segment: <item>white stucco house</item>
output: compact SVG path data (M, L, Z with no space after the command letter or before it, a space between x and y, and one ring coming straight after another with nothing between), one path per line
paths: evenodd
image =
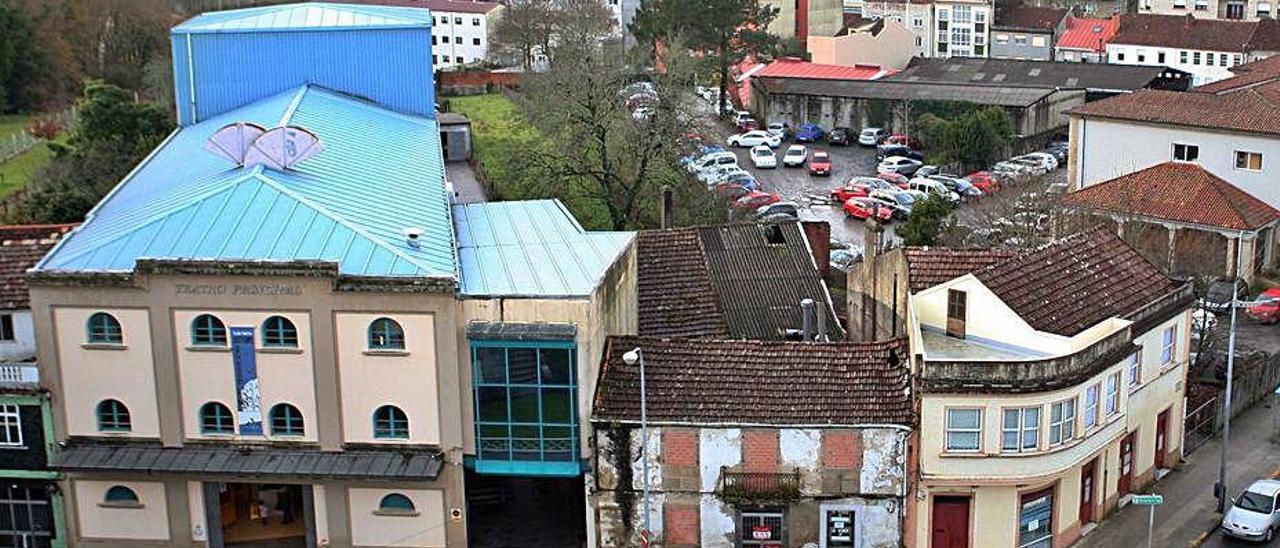
M1119 31L1106 43L1106 61L1113 64L1165 66L1189 72L1193 77L1192 85L1201 85L1231 77L1231 68L1255 60L1267 57L1274 53L1280 40L1280 24L1273 20L1243 21L1204 19L1189 15L1178 16L1169 15L1132 14L1119 16Z
M432 30L432 48L433 66L444 69L473 64L490 59L490 44L497 22L505 8L501 3L493 2L454 0L428 0L424 6L432 12L434 19Z

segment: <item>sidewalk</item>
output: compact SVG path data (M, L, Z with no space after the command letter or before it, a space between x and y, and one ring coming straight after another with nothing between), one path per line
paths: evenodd
M1157 508L1153 546L1182 547L1196 545L1218 524L1220 517L1216 512L1216 500L1213 496L1213 485L1218 480L1221 437L1208 441L1188 457L1184 465L1153 485L1152 492L1164 495L1165 503ZM1276 455L1280 450L1280 444L1274 443L1272 410L1265 399L1232 420L1230 463L1228 470L1230 495L1234 496L1254 480L1272 476L1280 463ZM1148 508L1130 505L1111 515L1093 531L1074 545L1079 548L1132 548L1147 545Z

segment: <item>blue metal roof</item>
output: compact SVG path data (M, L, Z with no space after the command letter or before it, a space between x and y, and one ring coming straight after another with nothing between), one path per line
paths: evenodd
M317 3L291 4L206 13L189 20L172 29L173 34L228 32L232 33L255 32L270 32L284 30L329 30L348 29L429 28L432 21L429 11L424 8L399 7L368 5Z
M453 238L437 124L434 120L399 113L315 86L303 86L177 130L87 215L86 221L37 265L37 271L132 271L137 259L310 260L336 261L342 274L373 276L456 276ZM244 120L270 128L286 124L302 126L318 135L326 149L288 171L238 166L202 149L207 138L223 125ZM406 244L402 230L411 227L426 229L418 249Z
M635 232L586 232L563 204L556 199L453 205L460 273L459 292L466 296L580 297L589 295L600 283L608 270L632 243Z

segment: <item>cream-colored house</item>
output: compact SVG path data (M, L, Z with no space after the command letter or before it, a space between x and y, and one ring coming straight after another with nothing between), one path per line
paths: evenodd
M873 65L898 70L904 69L914 55L916 37L911 30L896 20L884 18L861 20L852 25L847 17L846 24L838 33L829 36L810 34L807 46L812 62L820 64L852 66L859 65Z
M915 528L906 535L908 545L934 548L1068 546L1105 516L1180 460L1183 398L1188 358L1191 286L1166 276L1108 231L1094 229L1025 253L979 250L905 248L875 256L850 277L850 310L863 310L852 319L851 333L875 337L898 331L910 338L919 395L919 485L911 499Z

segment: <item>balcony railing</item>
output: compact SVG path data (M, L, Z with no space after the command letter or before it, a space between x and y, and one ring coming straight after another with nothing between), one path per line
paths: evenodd
M1049 358L1017 361L997 360L925 360L921 368L923 389L928 392L976 392L995 391L1019 393L1049 391L1078 384L1102 370L1116 363L1139 348L1132 341L1130 329L1124 328L1075 353Z
M725 467L721 467L720 480L720 494L723 499L732 502L778 503L798 500L801 493L801 476L798 468L788 473L732 471Z
M39 387L39 370L37 364L30 362L0 362L0 385L6 386L29 387Z

